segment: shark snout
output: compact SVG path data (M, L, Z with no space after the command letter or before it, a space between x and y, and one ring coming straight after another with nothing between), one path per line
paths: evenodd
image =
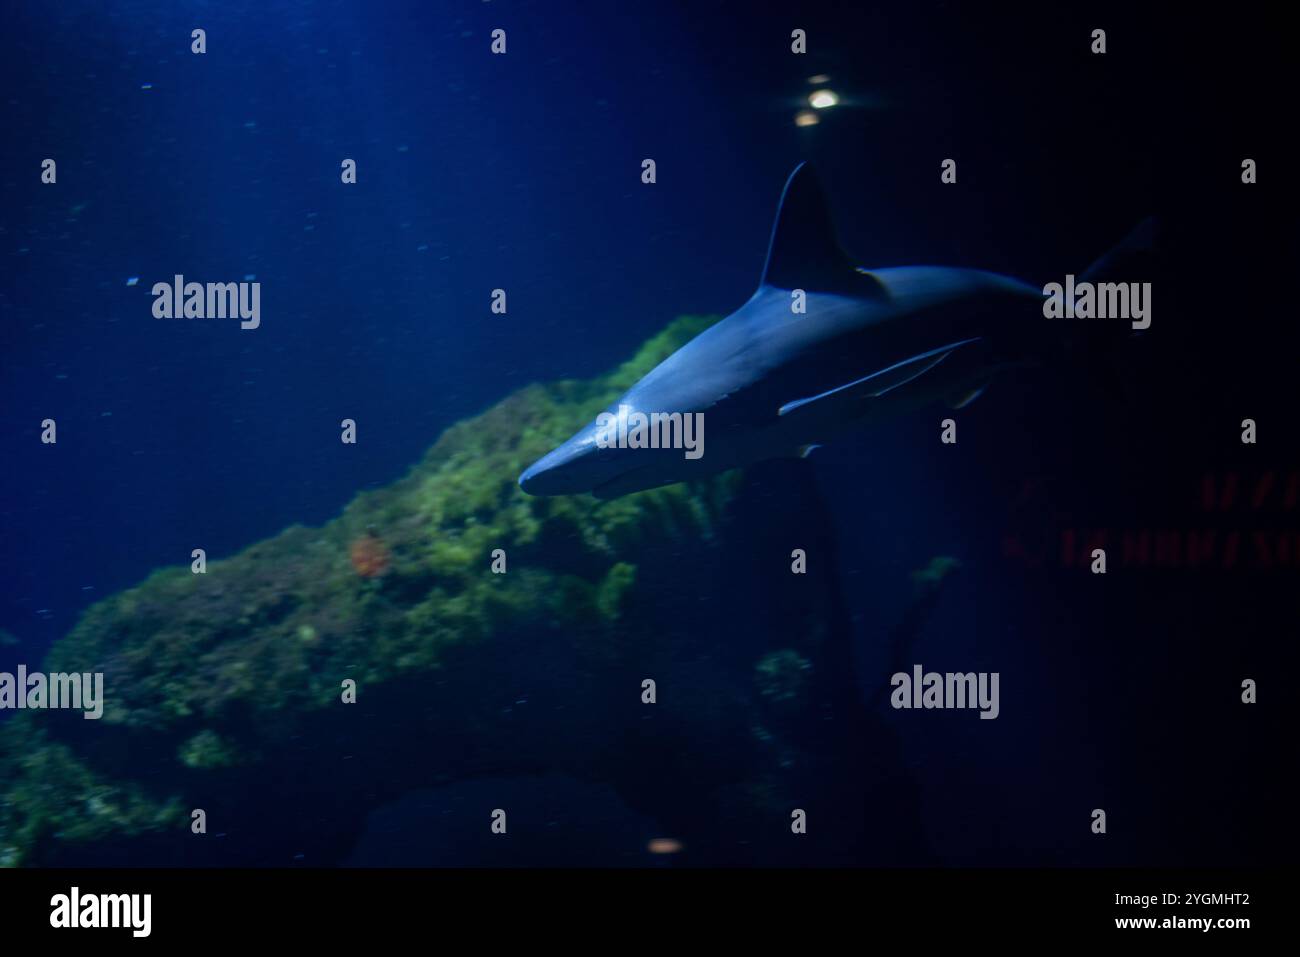
M565 494L561 471L563 463L556 454L562 450L556 449L541 458L528 467L519 477L518 484L523 491L532 495L550 495Z
M583 431L536 461L519 476L518 484L525 493L538 496L580 494L591 491L610 477L607 458L597 446L593 438Z

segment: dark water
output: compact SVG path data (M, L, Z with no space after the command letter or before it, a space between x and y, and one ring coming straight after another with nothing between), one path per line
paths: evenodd
M797 161L813 160L828 186L842 243L864 266L927 263L975 266L1041 283L1082 268L1146 215L1158 215L1172 278L1156 295L1157 342L1143 342L1129 397L1088 378L1037 373L998 382L965 416L957 448L920 438L919 418L901 419L817 452L810 464L837 532L838 564L865 698L882 666L882 639L907 608L911 572L941 554L963 563L916 643L916 661L1003 675L1004 709L996 723L881 710L914 798L906 822L880 816L878 830L907 832L892 860L964 864L1097 863L1089 831L1059 825L1108 799L1118 811L1106 863L1249 863L1268 858L1265 806L1277 800L1267 708L1243 718L1239 678L1277 674L1291 655L1275 617L1291 605L1298 559L1271 546L1228 570L1138 564L1101 581L1063 565L1057 537L1026 561L1014 543L1044 510L1066 527L1227 530L1242 523L1200 507L1204 475L1294 475L1297 445L1280 289L1296 263L1295 226L1280 198L1271 58L1246 63L1231 27L1192 63L1182 26L1120 6L993 13L959 5L416 3L74 3L9 5L0 50L4 137L0 189L0 626L18 642L0 647L0 669L37 661L89 605L204 547L218 559L295 523L322 524L361 490L396 480L447 427L533 381L589 377L618 363L677 314L730 312L753 292L781 185ZM582 840L540 837L519 859L431 832L427 822L477 800L481 781L420 794L374 817L349 860L358 863L633 863L657 825L597 784L505 779L494 793L533 795L538 822L593 821ZM263 284L262 326L152 320L150 286L179 272L199 281L255 279ZM1294 535L1295 514L1280 491L1262 496L1242 527ZM818 73L846 99L809 128L793 122ZM1276 156L1276 178L1242 193L1240 159ZM1237 438L1242 416L1266 422L1267 442L1243 449ZM343 417L364 423L363 455L336 441ZM1092 57L1086 37L1097 24L1109 29L1110 53ZM488 56L489 32L508 28L509 54ZM959 185L940 186L939 162L958 158ZM789 55L791 27L808 30L810 53ZM339 186L340 158L357 159L358 184ZM58 157L58 187L39 183L43 158ZM44 418L58 420L58 447L38 442ZM193 26L207 29L208 54L188 52ZM507 316L488 310L495 287L509 289ZM654 188L638 181L645 156L659 166Z

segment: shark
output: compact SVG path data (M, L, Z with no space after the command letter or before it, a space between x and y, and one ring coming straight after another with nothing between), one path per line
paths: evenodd
M824 190L812 166L802 163L790 174L781 197L759 286L747 302L682 346L632 386L592 422L528 467L517 479L525 493L541 496L591 494L605 500L673 483L692 481L776 457L803 456L852 429L940 402L958 410L971 403L1001 372L1041 364L1060 344L1046 327L1043 289L1026 282L980 269L938 266L906 266L866 269L855 266L839 244ZM614 441L615 422L624 428L638 415L663 421L676 414L696 424L695 449Z

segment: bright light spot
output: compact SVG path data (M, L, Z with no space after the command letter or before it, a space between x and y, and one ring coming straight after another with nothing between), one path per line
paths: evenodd
M808 110L804 110L797 113L795 117L795 124L799 127L807 127L816 125L820 122L819 117L813 112Z
M816 91L810 95L809 100L810 105L816 109L825 109L836 105L839 101L838 97L833 91L826 89Z
M651 854L672 854L680 852L683 848L682 842L672 838L655 838L648 842L647 849Z
M139 278L138 276L129 277L126 281L126 286L132 287L138 284Z
M830 78L829 75L823 74L818 74L807 79L807 82L811 85L820 85L829 82Z

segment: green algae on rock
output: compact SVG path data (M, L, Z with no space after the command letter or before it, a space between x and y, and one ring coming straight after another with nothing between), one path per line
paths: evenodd
M948 576L961 568L961 562L956 558L949 556L937 556L932 558L925 568L913 571L911 575L915 594L919 597L937 590Z
M346 862L371 813L411 793L475 778L522 778L551 773L604 784L683 842L692 861L730 864L852 860L852 848L877 846L859 810L875 788L897 789L887 730L865 710L853 675L849 622L834 563L836 526L805 461L785 460L614 499L525 496L515 481L523 468L605 408L642 375L714 320L679 318L608 376L527 387L445 432L411 471L388 487L362 493L320 529L296 526L192 575L188 566L156 571L140 584L93 605L47 655L46 670L104 672L104 718L90 723L59 712L21 712L0 726L0 865L236 865ZM952 566L943 560L927 570L899 634L916 634ZM838 825L787 840L791 807L839 807ZM786 558L794 545L830 559L794 576ZM190 815L202 808L211 834L193 834ZM356 681L356 704L342 703L341 687ZM642 698L647 678L656 683L655 701Z
M20 714L0 728L0 862L13 864L65 859L73 847L184 827L186 807L202 805L205 776L256 765L339 701L340 681L353 678L365 696L406 677L440 675L453 655L462 664L503 634L530 631L538 619L565 633L580 653L608 663L610 629L634 627L622 620L626 595L637 579L637 552L676 534L708 542L738 483L735 474L599 503L591 497L531 498L519 491L515 479L525 466L588 421L645 373L717 318L681 317L643 345L633 358L601 378L528 386L483 413L449 427L412 471L388 487L360 494L332 521L320 528L294 527L194 574L186 567L157 570L141 584L93 605L47 655L47 669L105 673L103 735L69 727L57 714ZM383 545L384 575L361 575L350 560L350 545L364 535ZM490 574L490 555L498 547L510 557L508 574Z

